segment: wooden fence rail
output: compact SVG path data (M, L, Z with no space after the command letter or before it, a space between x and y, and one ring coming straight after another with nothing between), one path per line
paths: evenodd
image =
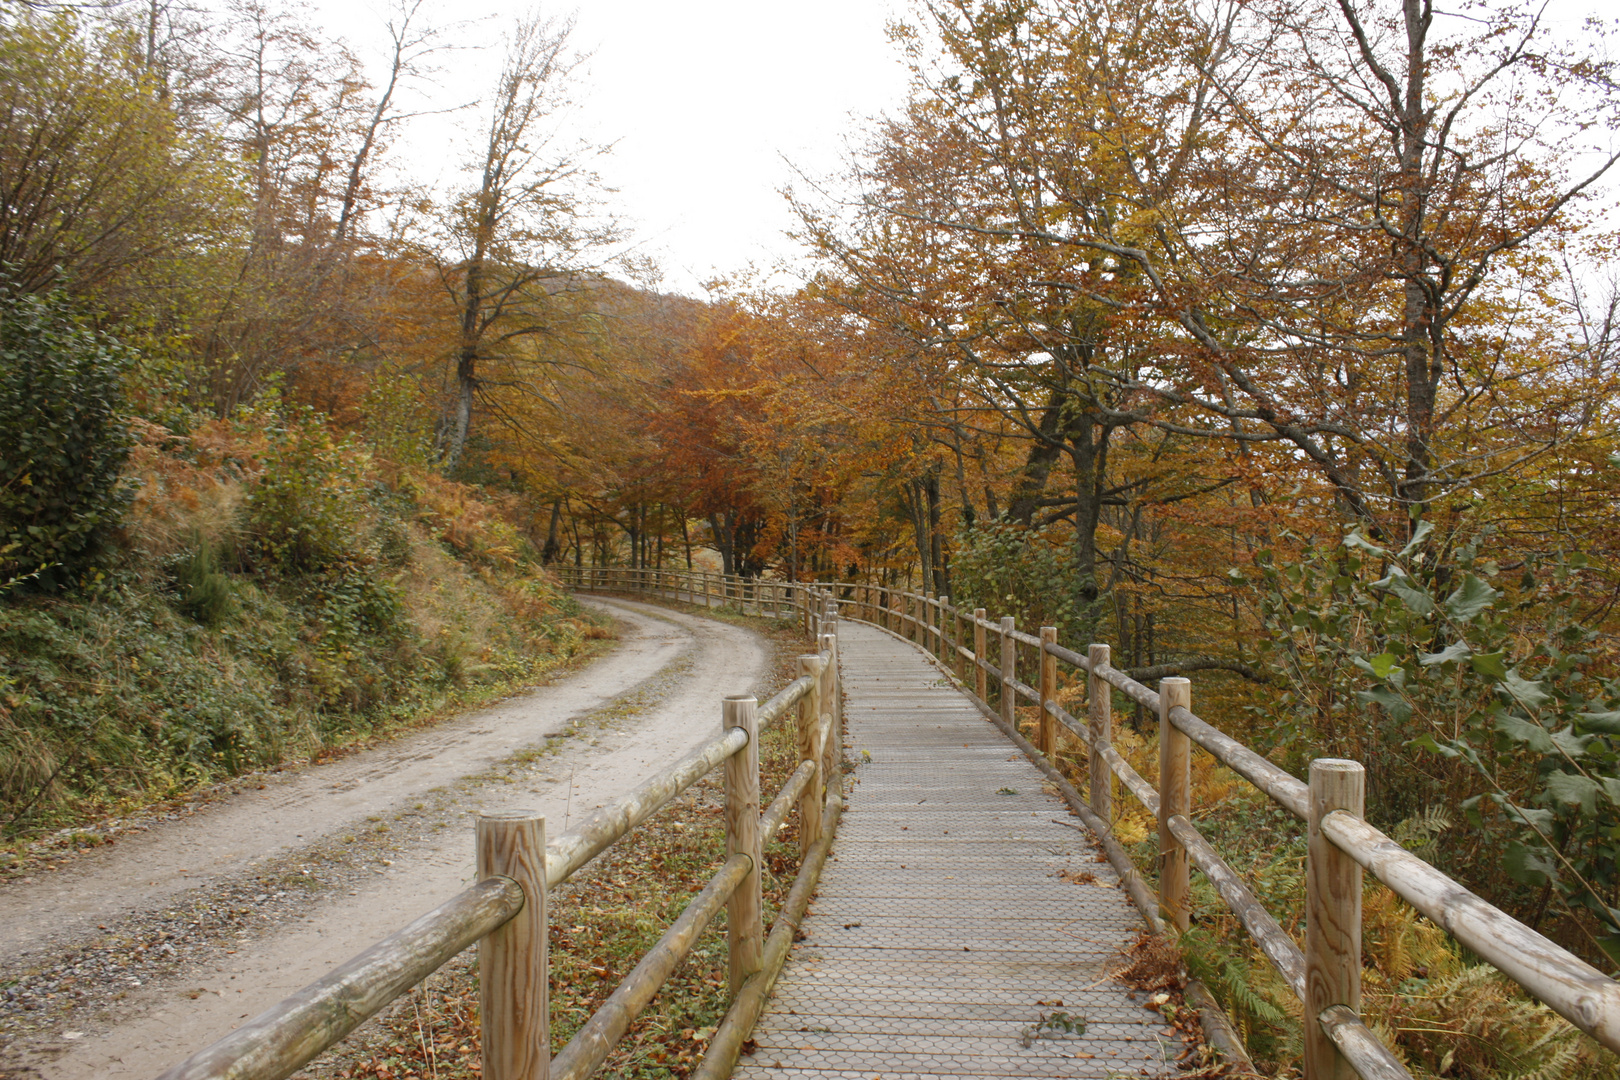
M1366 1080L1410 1080L1410 1074L1360 1019L1360 874L1366 870L1461 943L1604 1046L1620 1052L1620 984L1450 879L1362 819L1362 767L1356 762L1322 758L1312 763L1310 782L1303 782L1194 714L1189 680L1167 677L1155 691L1111 665L1109 645L1091 643L1084 655L1060 644L1052 627L1020 632L1011 617L989 618L986 609L961 610L946 598L871 584L754 582L747 601L768 612L778 602L803 615L814 633L816 604L791 599L809 591L849 617L884 629L925 647L991 719L1033 756L1103 841L1103 847L1151 927L1175 933L1187 928L1190 918L1189 867L1204 874L1315 1020L1306 1029L1306 1080L1359 1076ZM1195 743L1305 823L1308 841L1305 948L1301 950L1196 828L1190 803L1189 755ZM1109 830L1116 780L1159 821L1158 896L1154 897ZM1112 691L1159 717L1161 754L1158 788L1140 776L1112 745ZM743 597L743 585L721 575L609 568L582 572L611 587L641 590L648 574L662 575L654 591ZM1087 748L1090 790L1083 800L1050 764L1062 730ZM1088 716L1078 720L1053 699L1059 661L1086 675ZM1036 746L1017 732L1015 707L1021 698L1039 709ZM1033 650L1034 663L1020 667L1019 649Z
M1191 709L1189 683L1182 679L1163 679L1157 692L1110 665L1107 645L1091 645L1085 657L1056 643L1055 632L1043 627L1041 638L1015 630L1011 618L991 622L982 608L969 615L952 609L952 620L972 618L973 644L950 640L934 655L948 670L964 660L975 669L977 697L987 714L1005 722L1019 697L1041 708L1043 725L1054 721L1086 746L1091 756L1089 814L1105 825L1115 777L1160 821L1160 896L1149 921L1184 929L1187 924L1185 866L1188 860L1205 875L1318 1022L1306 1027L1308 1080L1344 1075L1345 1066L1366 1080L1410 1076L1360 1020L1360 871L1365 869L1471 950L1607 1048L1620 1051L1620 984L1472 893L1361 819L1360 764L1326 759L1312 762L1312 784L1304 783L1198 717ZM1307 824L1310 835L1307 876L1306 949L1299 949L1195 828L1186 796L1187 742L1196 743ZM1160 717L1161 777L1156 791L1111 747L1111 711L1102 688L1115 689ZM1089 721L1076 720L1042 689L1016 679L1016 651L1022 645L1086 673L1089 690ZM985 691L987 679L995 679L1000 710L994 710ZM1000 642L985 649L990 633Z
M703 1062L704 1076L727 1076L776 977L823 866L841 807L841 748L836 610L818 590L801 586L761 587L759 583L710 575L670 578L671 571L644 571L632 587L740 604L765 616L802 619L817 641L818 651L800 658L801 676L760 706L752 696L723 701L721 732L660 773L548 843L543 816L525 813L484 816L477 821L477 883L163 1074L161 1080L284 1080L470 945L479 944L483 1080L579 1080L592 1075L722 908L729 908L731 1005ZM547 894L703 777L725 766L726 860L711 880L603 1005L555 1057L550 1054ZM760 880L762 847L796 808L800 811L803 853L799 873L767 941L762 923ZM791 714L797 718L800 763L767 809L760 809L758 733ZM627 588L627 580L588 570L579 587Z

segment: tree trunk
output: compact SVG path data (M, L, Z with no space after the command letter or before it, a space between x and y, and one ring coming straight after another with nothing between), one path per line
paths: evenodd
M1113 427L1083 413L1071 427L1069 449L1075 472L1075 563L1073 593L1078 615L1082 618L1087 638L1093 636L1098 614L1096 602L1101 594L1097 576L1097 556L1096 533L1100 522L1106 475L1107 453Z
M546 540L542 552L542 563L548 565L557 561L559 553L559 531L561 516L561 500L554 500L552 504Z
M1023 468L1014 483L1006 513L1007 520L1026 526L1031 525L1040 500L1045 490L1052 465L1056 462L1063 448L1061 429L1063 405L1068 393L1061 388L1053 388L1048 404L1041 416Z

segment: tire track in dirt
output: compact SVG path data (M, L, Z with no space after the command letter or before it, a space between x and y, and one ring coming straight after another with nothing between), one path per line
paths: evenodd
M550 686L339 762L266 778L266 789L242 791L219 805L77 859L41 882L0 888L0 984L33 971L69 970L87 999L76 1011L42 1001L0 1052L0 1074L58 1079L154 1075L465 887L473 876L471 817L481 811L527 807L546 813L550 833L645 779L717 729L721 697L758 688L768 673L768 647L746 629L623 600L591 600L618 617L625 628L621 645L588 667ZM207 900L212 893L229 899L237 928L259 903L267 924L176 951L163 940L175 960L146 982L78 960L98 937L137 939L142 918ZM289 879L313 866L327 887L311 894L253 883ZM126 996L110 1006L92 989L97 978L116 984Z

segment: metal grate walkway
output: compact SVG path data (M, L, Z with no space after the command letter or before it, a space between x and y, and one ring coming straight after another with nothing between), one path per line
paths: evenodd
M1141 1007L1110 974L1142 923L1088 834L1057 821L1078 823L1058 796L1043 790L1044 777L913 646L874 628L847 622L840 624L847 743L855 781L819 892L754 1036L757 1047L735 1070L739 1080L803 1077L821 1080L986 1076L1111 1078L1172 1076L1183 1046L1156 1013ZM1063 1030L1081 1019L1084 1031Z

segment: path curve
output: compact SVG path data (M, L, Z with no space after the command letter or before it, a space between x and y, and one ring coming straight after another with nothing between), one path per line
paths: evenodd
M769 651L759 637L745 629L626 600L587 599L621 620L622 643L605 657L551 685L337 762L265 778L266 789L242 791L221 804L86 856L36 883L0 888L0 955L7 970L80 946L103 926L236 881L312 845L398 813L459 780L449 811L454 826L412 837L344 895L320 894L294 918L237 945L234 955L212 957L132 995L111 1023L75 1018L73 1031L43 1032L0 1052L0 1076L10 1069L45 1078L152 1076L459 891L473 879L473 848L469 818L478 812L523 807L546 813L550 830L635 786L715 731L724 695L763 689ZM519 751L534 747L628 695L651 702L641 712L603 730L584 730L518 773L490 782L466 782Z

